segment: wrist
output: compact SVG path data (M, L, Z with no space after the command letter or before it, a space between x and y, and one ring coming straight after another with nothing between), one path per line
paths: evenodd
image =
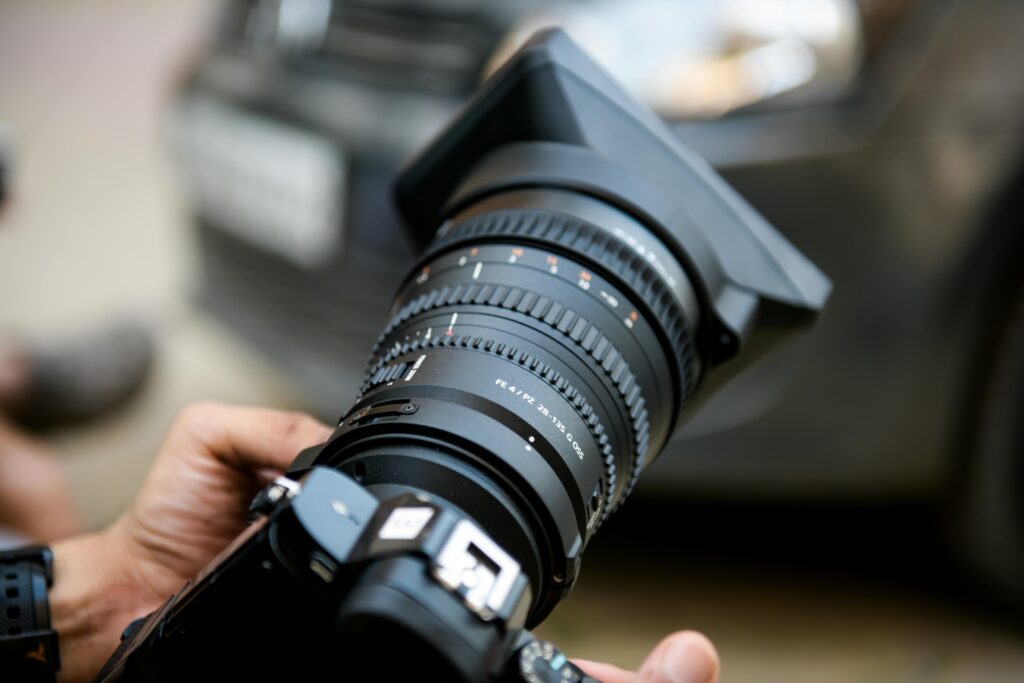
M3 591L0 595L0 670L20 681L53 682L60 667L59 651L56 634L52 629L49 607L48 588L52 584L53 553L46 546L24 546L20 548L0 552L0 571Z
M130 571L125 551L120 545L113 529L60 541L53 545L54 563L53 585L50 591L51 626L58 633L62 666L60 680L65 682L90 681L117 646L121 632L132 620L149 612L156 607L136 586Z

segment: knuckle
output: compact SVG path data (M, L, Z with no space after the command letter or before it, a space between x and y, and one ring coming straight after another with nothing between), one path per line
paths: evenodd
M280 427L284 437L288 439L307 436L315 433L319 428L319 423L313 418L305 413L294 411L285 411L280 413L281 426Z

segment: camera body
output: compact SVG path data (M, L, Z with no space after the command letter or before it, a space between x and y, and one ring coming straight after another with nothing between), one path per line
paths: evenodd
M555 648L528 634L572 588L585 548L608 515L621 505L695 400L768 348L813 321L829 292L829 281L648 112L632 101L559 30L537 34L487 82L454 122L397 178L396 202L424 256L401 285L355 402L326 443L305 450L253 506L260 517L239 540L155 614L131 628L98 681L178 681L196 671L262 680L336 672L339 677L475 682L586 680Z
M190 581L157 612L127 628L121 648L97 680L178 681L200 674L204 679L303 680L332 672L344 680L489 681L591 681L550 644L533 638L523 627L530 602L530 586L518 563L479 527L444 499L408 492L383 500L335 468L315 467L297 481L283 476L262 492L253 503L253 522L244 534L201 574Z

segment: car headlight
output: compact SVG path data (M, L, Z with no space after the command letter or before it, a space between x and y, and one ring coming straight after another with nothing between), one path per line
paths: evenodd
M496 69L535 29L558 24L640 98L668 119L712 118L744 106L767 101L790 104L828 101L846 92L859 71L864 51L863 21L855 0L633 0L627 3L614 0L597 0L586 3L556 3L523 18L504 39L488 63L487 74Z

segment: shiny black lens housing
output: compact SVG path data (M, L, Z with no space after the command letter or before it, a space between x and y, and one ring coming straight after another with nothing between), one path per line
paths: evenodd
M532 587L528 625L537 624L570 589L578 574L581 552L608 515L621 505L673 432L691 402L773 344L813 320L828 294L829 282L656 119L626 96L559 31L539 34L483 87L462 113L403 173L395 185L398 205L424 255L399 289L389 319L373 350L358 398L326 446L297 460L294 471L322 463L342 469L382 498L402 493L440 498L475 520L517 560Z
M392 314L371 355L366 380L346 424L391 443L381 451L363 440L355 455L347 448L334 462L371 485L410 484L444 497L488 526L504 518L502 537L519 539L510 544L538 588L548 576L559 591L575 577L575 559L608 514L626 498L642 472L670 435L680 408L694 388L697 363L691 331L696 326L696 296L683 269L651 233L626 214L595 199L558 190L535 189L513 190L484 200L447 220L419 265L399 289ZM474 476L455 464L473 463ZM414 480L406 473L413 468L421 472Z

